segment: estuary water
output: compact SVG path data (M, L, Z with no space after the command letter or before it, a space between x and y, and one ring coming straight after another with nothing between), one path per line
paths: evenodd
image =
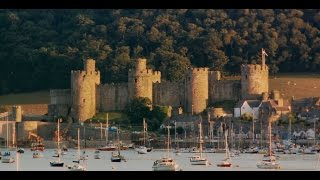
M286 154L279 154L279 162L282 167L278 170L266 170L257 168L256 164L263 158L263 154L241 154L232 158L233 167L227 168L217 167L217 163L224 158L225 154L223 153L208 153L204 154L212 165L206 166L199 166L191 165L189 158L196 154L192 153L182 153L178 156L173 153L169 154L176 160L183 172L184 171L320 171L320 165L319 160L320 154L306 155L308 154L294 154L290 155ZM95 149L85 149L86 153L88 156L88 160L84 161L84 165L87 167L87 171L152 171L152 166L154 161L166 155L164 150L154 150L147 154L139 154L134 150L121 151L121 154L126 158L126 162L110 162L111 152L109 151L101 151L102 159L94 159L94 153ZM25 153L18 154L11 150L11 154L15 156L15 162L10 164L0 163L0 171L68 171L68 167L50 167L49 162L53 160L57 160L57 158L53 157L54 153L54 149L48 149L44 151L44 158L33 159L32 154L33 152L29 149L25 149ZM65 165L73 165L72 161L77 159L77 150L70 148L66 155L61 158L64 161Z

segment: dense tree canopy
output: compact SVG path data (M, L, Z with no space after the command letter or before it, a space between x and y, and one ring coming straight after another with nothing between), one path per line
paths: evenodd
M269 56L267 58L271 73L299 71L317 71L320 67L320 14L318 10L278 9L227 9L191 9L175 9L149 10L145 9L89 10L0 10L0 93L27 91L55 88L70 88L70 70L83 68L82 61L87 58L94 58L97 62L97 66L101 72L103 83L112 82L127 82L127 72L137 57L144 57L148 59L149 66L161 71L164 78L168 80L179 80L188 66L201 67L206 67L232 74L238 74L240 70L239 65L243 63L260 63L260 49L264 47Z

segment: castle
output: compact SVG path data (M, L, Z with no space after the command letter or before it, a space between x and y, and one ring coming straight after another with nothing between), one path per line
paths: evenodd
M171 106L174 108L182 107L185 112L197 114L202 112L212 103L225 100L256 99L261 98L262 93L268 93L268 67L265 63L264 51L262 50L262 64L243 64L241 67L241 80L233 80L227 77L221 77L220 71L209 71L208 68L189 68L186 73L184 78L177 82L161 81L161 72L152 70L147 68L147 59L137 59L134 69L129 70L128 75L128 83L100 84L100 72L95 70L95 60L89 59L84 62L84 71L71 71L71 89L50 90L50 103L48 107L48 116L51 120L56 116L67 116L69 113L73 119L83 121L92 118L96 112L118 111L123 110L126 104L135 97L148 97L154 105L162 105Z

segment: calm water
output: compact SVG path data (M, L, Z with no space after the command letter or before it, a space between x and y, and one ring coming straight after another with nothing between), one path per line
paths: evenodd
M86 153L89 157L89 159L85 161L87 166L87 171L152 171L152 166L154 161L163 156L164 156L165 152L160 150L155 150L147 154L138 154L135 150L121 151L121 154L125 156L127 162L114 163L110 162L111 152L101 151L102 159L94 159L94 149L87 149ZM224 153L209 153L205 154L212 165L208 166L194 166L190 164L189 158L195 154L191 153L183 153L178 156L171 154L176 160L183 171L275 171L273 170L267 170L259 169L255 166L263 156L262 154L241 154L238 156L232 158L233 167L229 168L222 168L215 165L224 158ZM0 163L0 171L17 171L15 170L24 171L68 171L67 167L50 167L49 162L58 158L51 157L54 153L54 149L49 149L44 152L44 157L39 159L33 159L31 149L25 149L25 153L16 155L16 152L10 152L16 156L16 162L10 164ZM310 155L288 155L280 154L279 162L281 166L280 171L300 171L311 171L320 170L320 162L318 161L320 154ZM73 165L72 161L76 159L76 155L77 151L73 149L69 149L68 154L63 156L62 158L66 165ZM17 161L17 155L19 160Z

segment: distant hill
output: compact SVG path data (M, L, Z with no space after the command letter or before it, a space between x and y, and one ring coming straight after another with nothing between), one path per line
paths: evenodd
M277 76L274 78L271 77L269 80L269 91L274 89L279 90L284 98L286 98L291 99L293 95L295 99L303 98L308 97L313 97L319 96L320 98L320 75L318 74L284 74Z

